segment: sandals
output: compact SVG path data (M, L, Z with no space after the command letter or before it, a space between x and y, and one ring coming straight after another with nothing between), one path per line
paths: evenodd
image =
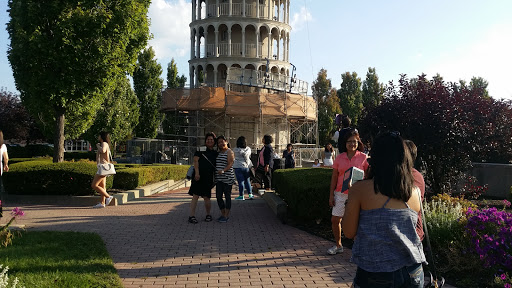
M198 224L198 222L195 216L189 216L188 221L190 223L194 224Z
M207 215L205 219L205 222L211 222L213 220L211 215Z

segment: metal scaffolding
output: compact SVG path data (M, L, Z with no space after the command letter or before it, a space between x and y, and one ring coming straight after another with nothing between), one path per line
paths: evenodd
M278 154L285 148L288 143L299 143L309 146L314 146L317 141L316 137L317 115L317 104L313 97L307 95L307 83L281 75L275 75L253 70L236 68L229 68L224 87L209 87L205 86L193 89L167 89L163 91L161 110L172 116L173 133L165 135L173 144L176 153L175 160L190 163L197 146L204 146L204 136L206 132L213 132L217 135L224 135L233 147L238 136L245 136L249 147L255 152L262 147L262 139L265 134L273 135L274 140L273 147ZM273 79L271 85L268 79Z

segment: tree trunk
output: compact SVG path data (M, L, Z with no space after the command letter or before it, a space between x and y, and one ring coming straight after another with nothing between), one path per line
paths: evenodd
M64 132L65 120L64 109L56 109L56 126L54 142L54 153L53 162L55 163L59 163L64 161Z

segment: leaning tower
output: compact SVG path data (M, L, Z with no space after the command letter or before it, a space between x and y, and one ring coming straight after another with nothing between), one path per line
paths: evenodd
M201 84L212 87L221 87L225 85L229 67L254 70L289 76L290 72L289 51L290 37L289 12L290 0L192 0L192 20L190 24L191 50L191 55L189 63L189 71L190 87L197 87Z

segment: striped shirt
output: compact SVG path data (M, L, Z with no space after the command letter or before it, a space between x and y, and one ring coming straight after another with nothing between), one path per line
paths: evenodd
M233 185L235 181L234 171L232 167L231 168L222 174L218 174L218 173L215 174L216 178L216 181L222 182L227 184L229 185ZM219 153L216 160L216 171L223 170L227 167L228 163L228 152L232 150L230 149L225 150L227 151L219 152Z

